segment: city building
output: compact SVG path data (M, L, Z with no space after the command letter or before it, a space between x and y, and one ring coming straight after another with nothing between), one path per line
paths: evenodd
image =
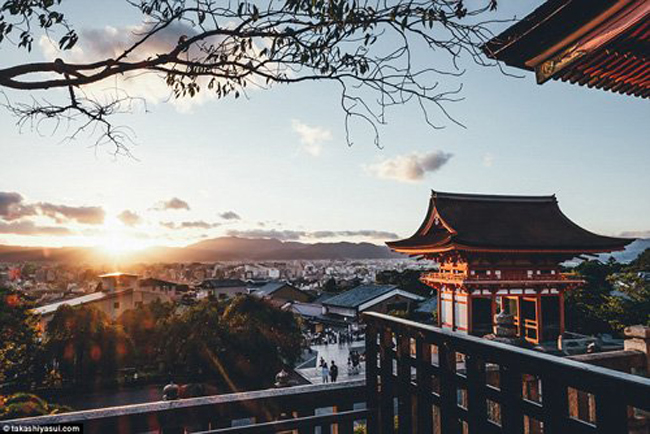
M239 279L204 279L198 286L201 294L199 298L202 296L211 296L217 298L229 298L241 294L247 294L250 292L247 283Z
M272 301L275 303L282 305L288 302L297 302L306 303L311 300L311 296L307 293L287 282L276 281L274 282L270 282L256 289L252 293L252 295L261 298Z
M78 297L38 307L32 310L39 318L39 326L42 331L46 330L47 323L52 319L58 308L64 305L73 306L91 306L105 313L111 320L115 320L124 312L160 299L168 301L169 297L159 291L153 291L146 287L139 287L139 275L118 272L100 275L100 283L97 288L96 292Z

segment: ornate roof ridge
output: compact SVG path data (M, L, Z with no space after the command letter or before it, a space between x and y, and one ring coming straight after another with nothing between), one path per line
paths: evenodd
M433 190L431 190L431 197L434 199L442 199L465 200L478 201L501 202L520 202L533 203L543 202L558 203L555 194L549 195L540 195L536 196L524 195L501 195L489 194L467 193L444 192Z

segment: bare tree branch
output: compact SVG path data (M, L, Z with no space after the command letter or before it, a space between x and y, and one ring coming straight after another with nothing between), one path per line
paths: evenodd
M132 99L122 96L100 101L97 96L79 95L78 91L109 79L143 73L160 74L175 98L194 97L200 92L210 92L218 98L242 96L248 87L267 88L276 84L290 84L308 81L331 81L340 84L347 142L351 145L350 122L356 118L370 125L379 147L379 126L386 123L386 109L413 102L422 110L425 121L434 129L443 128L445 119L461 126L447 111L446 105L459 100L460 88L443 89L443 79L464 74L458 62L461 55L482 66L497 65L483 54L480 46L492 36L490 26L497 21L480 19L496 7L494 0L484 0L484 4L468 9L462 0L376 1L350 0L288 0L261 2L225 2L213 0L126 0L143 15L146 25L117 56L86 63L69 62L59 58L53 61L21 64L0 69L0 86L8 89L31 91L64 88L68 90L68 103L51 104L42 99L32 98L30 103L5 102L5 106L20 119L19 125L51 119L82 122L80 131L88 131L94 124L100 131L99 143L110 142L120 154L128 151L129 135L111 125L110 117L132 109ZM69 49L79 40L60 12L51 10L63 1L31 0L9 0L1 8L21 23L26 39L33 38L32 22L35 15L54 16L52 23L39 18L40 28L46 31L59 25L66 32L59 42L60 48ZM177 44L149 53L147 46L179 24L188 34L179 34ZM7 34L8 18L1 16L0 34ZM25 42L22 46L29 49L32 44Z

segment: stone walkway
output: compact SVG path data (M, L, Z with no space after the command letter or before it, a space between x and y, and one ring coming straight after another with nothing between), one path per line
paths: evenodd
M318 364L322 356L330 366L332 360L334 360L339 369L339 374L337 382L356 380L365 378L365 363L361 362L358 373L349 373L347 362L350 351L356 350L362 355L365 350L365 341L355 341L357 342L343 344L341 345L337 344L315 345L311 347L316 355ZM321 372L318 367L312 367L310 368L296 369L296 372L312 384L318 384L322 383Z

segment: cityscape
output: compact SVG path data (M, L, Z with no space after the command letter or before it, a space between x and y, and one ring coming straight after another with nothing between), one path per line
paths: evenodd
M281 433L318 434L650 434L650 173L646 168L650 153L650 0L536 0L522 3L487 0L302 1L132 0L108 2L71 0L0 0L0 383L0 429L4 432L211 434Z

